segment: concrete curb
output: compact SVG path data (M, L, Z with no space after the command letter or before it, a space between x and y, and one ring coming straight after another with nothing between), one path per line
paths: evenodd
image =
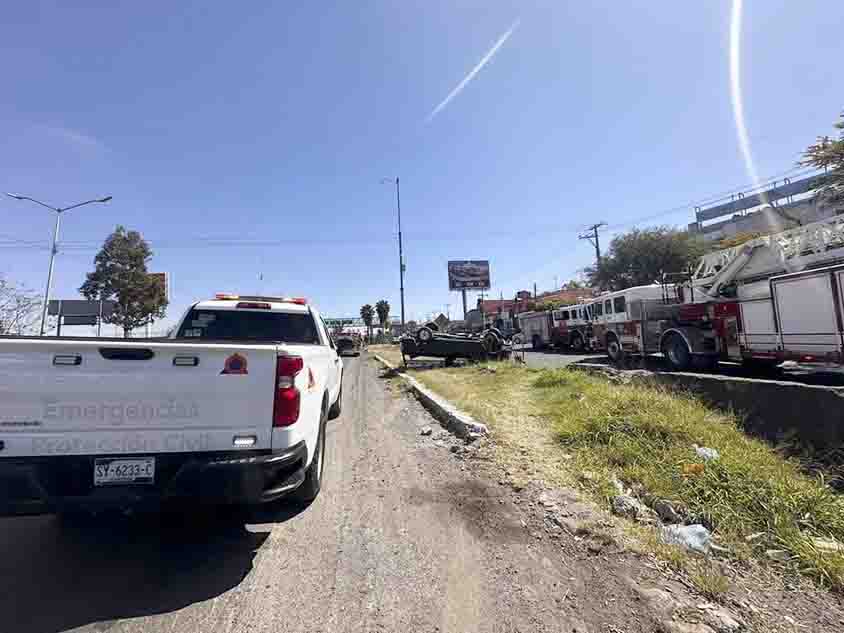
M398 372L398 368L378 354L371 354L371 356L388 369L396 373L409 387L411 391L425 408L438 420L443 427L453 434L461 438L471 440L479 436L489 434L489 428L484 424L479 422L464 412L460 410L447 400L438 395L411 377Z

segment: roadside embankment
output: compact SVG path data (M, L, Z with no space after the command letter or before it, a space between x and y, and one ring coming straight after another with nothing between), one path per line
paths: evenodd
M768 444L743 432L739 416L710 407L705 400L650 382L626 382L566 369L537 371L504 363L409 373L423 385L490 428L494 456L514 481L542 480L554 485L580 488L609 509L652 527L652 537L669 526L702 526L711 533L716 550L736 561L757 560L760 564L807 575L825 586L844 589L844 550L838 549L844 538L844 501L823 480L806 475L797 462L783 457ZM657 544L660 538L651 538L652 547L682 567L683 557ZM746 395L740 389L734 401Z

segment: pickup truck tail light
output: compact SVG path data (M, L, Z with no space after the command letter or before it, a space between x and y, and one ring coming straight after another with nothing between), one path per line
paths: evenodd
M288 356L279 356L277 360L273 421L273 427L282 427L291 425L297 421L299 416L301 395L299 390L295 385L295 377L304 369L304 363L302 357Z

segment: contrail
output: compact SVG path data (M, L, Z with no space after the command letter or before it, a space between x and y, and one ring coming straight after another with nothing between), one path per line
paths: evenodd
M518 18L498 39L495 43L479 62L464 78L432 111L426 118L426 122L430 122L452 99L456 97L477 74L492 58L508 39L519 25L520 21Z

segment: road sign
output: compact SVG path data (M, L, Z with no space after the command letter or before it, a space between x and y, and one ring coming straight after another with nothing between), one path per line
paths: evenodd
M64 316L63 320L63 324L68 326L75 325L96 325L98 317L96 315L92 316Z
M117 303L113 301L106 300L101 302L97 301L79 300L74 299L70 300L50 300L48 304L48 314L52 316L76 316L83 317L98 316L101 314L105 317L110 316L115 310ZM100 306L102 302L102 313Z
M491 288L489 260L461 260L459 261L448 261L449 290L456 290L473 289L478 290L488 290Z

